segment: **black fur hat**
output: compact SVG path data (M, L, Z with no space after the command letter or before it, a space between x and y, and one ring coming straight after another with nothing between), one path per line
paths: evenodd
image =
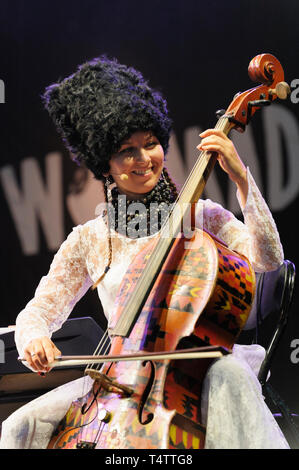
M166 155L171 129L171 121L169 117L166 102L158 91L152 89L140 73L133 68L122 65L115 59L108 59L105 55L80 65L74 74L59 82L48 87L41 98L66 146L74 156L76 161L85 164L93 173L97 179L104 179L102 174L109 171L109 162L111 155L119 150L123 140L127 138L134 132L140 130L151 130L159 140Z

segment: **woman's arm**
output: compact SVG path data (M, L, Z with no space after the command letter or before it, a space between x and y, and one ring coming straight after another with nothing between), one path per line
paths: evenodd
M52 361L54 356L60 353L53 343L50 338L53 332L59 329L70 314L74 306L86 292L92 283L87 271L85 260L81 253L80 238L80 225L72 231L55 256L52 263L48 275L42 278L36 290L34 298L27 304L25 308L17 317L16 324L15 340L20 355L24 356L29 366L37 371L46 370L47 364Z
M236 185L238 199L244 218L244 224L231 213L219 205L207 200L201 209L204 227L225 241L231 249L241 252L249 258L256 271L267 271L276 269L283 261L283 251L275 222L271 213L258 188L249 170L243 163L230 139L222 131L214 130L207 130L201 134L202 139L199 149L218 153L218 160L220 165Z

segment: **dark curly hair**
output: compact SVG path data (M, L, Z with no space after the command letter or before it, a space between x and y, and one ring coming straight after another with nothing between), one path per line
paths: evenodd
M79 66L75 73L61 81L46 88L42 100L66 146L73 155L75 160L90 169L97 179L104 180L103 173L109 172L109 161L112 154L118 151L123 141L136 131L152 131L159 140L166 155L168 148L171 126L171 121L168 115L167 103L159 92L151 88L140 72L131 67L123 66L115 59L109 59L105 56L101 56Z

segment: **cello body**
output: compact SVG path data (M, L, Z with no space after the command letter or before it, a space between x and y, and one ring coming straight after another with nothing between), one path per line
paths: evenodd
M202 381L212 359L195 359L191 360L178 360L119 362L104 366L98 374L87 370L94 379L92 390L84 398L86 412L82 413L82 403L73 403L51 438L48 448L58 448L147 449L199 449L204 447L205 428L202 424L200 410ZM229 249L222 243L203 231L195 231L191 240L181 236L176 239L170 254L167 258L137 321L128 337L116 336L112 338L110 354L173 350L180 348L208 345L222 345L230 350L249 316L255 288L255 274L246 257ZM138 278L150 256L158 239L152 239L130 266L120 286L113 318L117 320L133 291Z

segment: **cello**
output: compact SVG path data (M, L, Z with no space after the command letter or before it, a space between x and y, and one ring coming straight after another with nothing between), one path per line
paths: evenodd
M199 449L204 447L204 427L201 422L200 409L202 381L212 360L230 352L249 316L255 289L255 277L252 267L246 257L229 249L224 243L205 231L196 229L196 206L216 161L217 155L202 151L199 156L188 178L168 219L156 237L140 252L122 280L115 304L114 323L110 325L109 334L111 341L109 355L97 352L92 357L59 357L49 367L82 363L88 364L85 372L93 379L93 384L88 393L73 403L51 438L48 448L153 449ZM228 135L232 129L243 131L257 109L270 104L276 97L286 99L289 91L288 85L284 82L284 72L278 60L270 54L260 54L249 63L249 77L263 84L238 94L224 113L220 113L216 127ZM193 231L191 237L186 237L181 228L186 208L191 206Z

